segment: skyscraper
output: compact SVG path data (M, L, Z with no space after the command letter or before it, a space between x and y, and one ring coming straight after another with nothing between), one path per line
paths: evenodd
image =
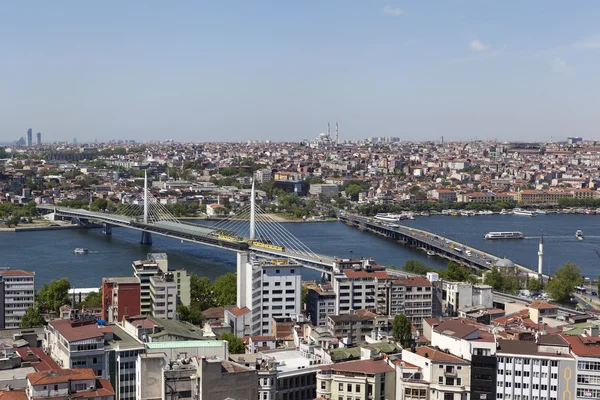
M28 147L31 147L33 142L32 137L32 130L30 127L27 131L27 141L26 143Z
M36 145L39 146L42 144L41 133L42 132L38 132L36 136Z

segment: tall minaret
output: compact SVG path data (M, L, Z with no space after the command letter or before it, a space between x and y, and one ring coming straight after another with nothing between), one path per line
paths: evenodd
M336 146L339 146L339 134L338 123L336 120Z
M329 139L330 135L330 124L328 121L327 126L327 136Z
M538 253L538 277L541 281L542 280L543 268L543 234L540 234L539 248Z

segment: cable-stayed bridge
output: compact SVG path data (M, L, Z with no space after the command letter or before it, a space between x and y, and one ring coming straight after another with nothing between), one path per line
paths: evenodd
M175 217L148 189L146 179L143 192L119 204L115 212L100 212L50 205L39 205L37 208L47 213L53 213L55 218L67 218L83 226L93 223L100 223L103 227L103 233L111 235L113 226L128 228L141 231L141 244L152 245L152 234L159 235L234 251L251 251L260 256L293 259L306 267L327 274L332 274L334 258L314 253L280 223L255 204L254 187L252 191L250 204L241 209L233 215L225 217L214 224L199 224L182 221Z

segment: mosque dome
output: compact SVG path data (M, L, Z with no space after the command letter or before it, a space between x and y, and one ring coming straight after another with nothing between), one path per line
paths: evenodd
M495 263L494 264L495 267L502 268L510 268L514 267L514 263L510 260L505 258L499 260Z

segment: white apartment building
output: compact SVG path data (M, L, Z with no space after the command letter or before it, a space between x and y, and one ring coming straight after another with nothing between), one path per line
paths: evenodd
M349 314L350 310L363 309L369 309L378 310L378 304L383 304L387 303L387 296L386 292L379 289L384 287L391 281L391 277L383 270L377 270L357 268L353 269L345 269L335 273L333 280L333 289L336 295L336 315Z
M565 335L564 337L569 343L571 347L571 355L575 356L576 368L569 380L571 390L574 380L576 387L575 393L577 398L584 398L589 399L600 398L600 344L599 329L597 325L586 329L586 334L575 335L569 336Z
M488 308L493 308L493 298L492 287L487 285L475 285L467 283L453 282L443 282L442 293L442 311L449 316L457 316L459 310L475 306L482 306Z
M252 258L248 252L239 252L237 258L237 305L240 309L246 307L252 310L252 324L251 331L253 336L272 336L272 317L287 317L301 313L301 276L302 266L294 261L283 259L260 261Z
M496 400L555 400L572 399L576 381L575 374L575 360L569 351L569 343L559 335L538 335L535 341L523 341L499 339L496 353L497 359L497 377Z
M34 290L35 292L34 282L35 272L20 270L0 269L0 299L2 307L0 311L0 329L11 328L18 328L22 318L28 308L34 305Z
M160 271L158 263L147 260L138 260L133 262L132 266L134 271L134 275L140 282L140 311L141 315L152 315L152 301L150 291L150 278L154 276L159 275Z
M255 177L257 183L262 183L267 182L272 180L272 170L267 168L259 170L256 170L254 174L254 179Z
M174 273L168 272L161 275L150 277L151 315L158 318L170 319L174 319L175 317L177 302L177 286L174 280Z

